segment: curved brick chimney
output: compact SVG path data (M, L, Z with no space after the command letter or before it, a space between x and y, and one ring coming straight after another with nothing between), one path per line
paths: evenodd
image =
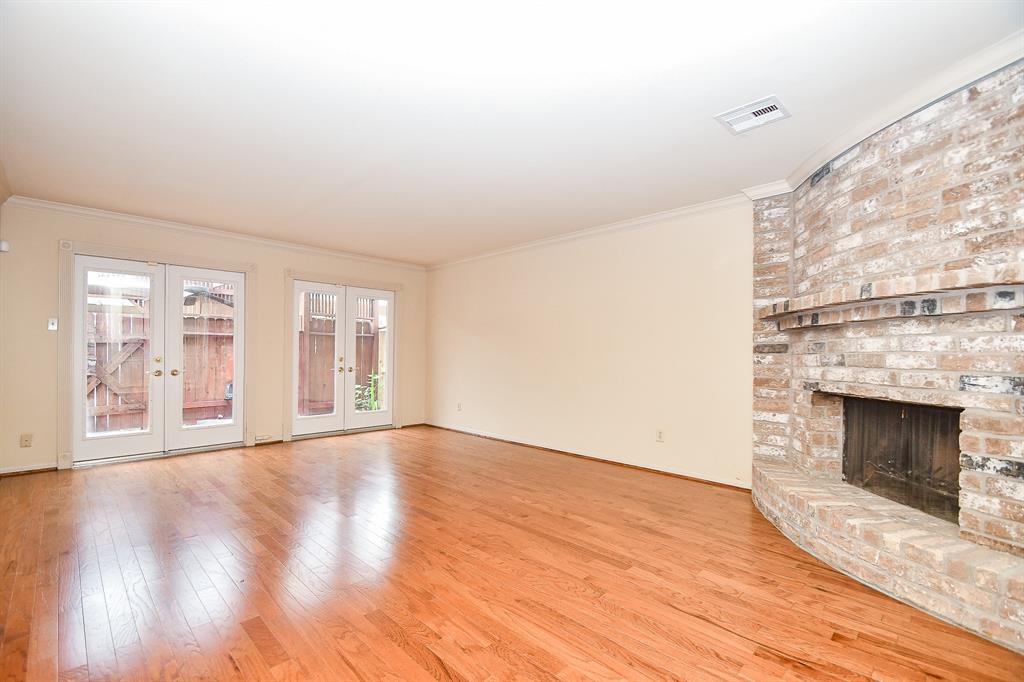
M940 100L873 135L828 164L792 193L755 201L754 444L753 498L763 513L793 540L820 558L868 584L1008 646L1024 651L1024 380L1024 63L1017 62ZM844 398L850 397L959 409L959 523L948 522L843 481Z

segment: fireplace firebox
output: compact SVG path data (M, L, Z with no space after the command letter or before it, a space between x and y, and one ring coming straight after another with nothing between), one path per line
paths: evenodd
M843 474L847 482L897 502L916 508L928 514L957 523L959 510L959 459L960 409L849 397L843 397L844 425Z

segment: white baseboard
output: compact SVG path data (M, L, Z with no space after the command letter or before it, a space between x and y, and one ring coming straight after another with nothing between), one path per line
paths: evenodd
M643 464L570 451L562 447L536 442L531 442L512 436L459 426L431 422L427 422L427 425L503 441L507 441L521 445L546 449L599 461L617 464L699 480L747 490L751 490L751 483L724 479L702 473L698 473L686 470L657 468Z
M46 470L52 470L57 468L57 464L55 460L53 463L49 463L29 465L19 465L4 467L0 467L0 475L23 473L27 473L35 471Z

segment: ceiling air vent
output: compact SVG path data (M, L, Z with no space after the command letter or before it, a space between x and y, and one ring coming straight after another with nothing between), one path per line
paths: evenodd
M715 118L734 134L738 134L763 125L789 117L789 113L776 96L773 95L717 115Z

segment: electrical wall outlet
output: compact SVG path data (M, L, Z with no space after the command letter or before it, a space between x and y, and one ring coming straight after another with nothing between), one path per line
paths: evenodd
M457 404L457 412L461 412L462 410L462 403L460 402L458 403Z
M656 442L664 442L664 434L663 430L659 429L656 430L655 438Z
M20 434L19 441L19 447L24 448L28 448L32 447L33 434L29 433Z

